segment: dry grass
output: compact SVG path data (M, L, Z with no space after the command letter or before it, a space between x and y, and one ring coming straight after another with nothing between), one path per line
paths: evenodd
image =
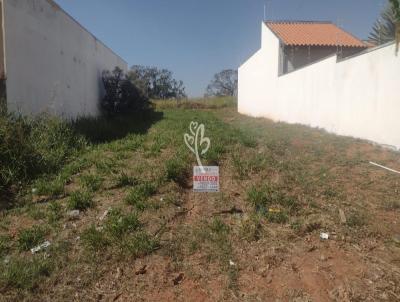
M370 160L399 169L398 154L354 139L332 135L319 130L238 115L234 107L222 105L219 109L205 102L206 106L201 110L174 108L163 109L163 117L146 130L90 147L58 174L37 180L32 186L47 184L47 190L40 190L41 195L24 193L25 206L1 212L0 235L0 292L3 301L21 300L38 301L47 300L70 301L72 296L77 300L155 301L276 301L396 301L400 295L399 234L396 225L400 223L398 176L368 165ZM210 163L219 163L221 173L221 193L194 194L191 188L191 168L197 161L183 143L183 136L192 120L204 123L211 142L211 149L204 160ZM35 255L25 250L48 239L52 244L48 249ZM319 240L320 231L330 233L329 241ZM71 209L81 209L78 217L70 216ZM341 221L339 210L345 214L346 222Z

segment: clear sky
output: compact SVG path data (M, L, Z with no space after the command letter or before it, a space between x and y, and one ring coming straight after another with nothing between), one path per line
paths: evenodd
M189 96L202 96L209 81L216 72L228 68L237 68L260 47L260 39L261 23L264 17L264 5L267 4L267 19L326 20L332 21L361 38L366 38L379 12L387 0L187 0L56 0L56 2L85 27L127 61L129 65L149 65L167 68L173 71L176 78L184 81Z

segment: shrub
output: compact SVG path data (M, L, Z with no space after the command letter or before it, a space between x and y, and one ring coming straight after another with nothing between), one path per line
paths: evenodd
M107 71L103 72L102 78L105 89L105 95L100 104L102 111L108 116L113 116L124 113L139 112L149 110L150 104L148 100L134 84L130 81L125 73L120 68L116 67L113 72Z

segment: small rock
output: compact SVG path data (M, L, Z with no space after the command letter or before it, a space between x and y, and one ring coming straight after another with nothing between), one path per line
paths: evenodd
M78 219L80 215L80 211L78 210L73 210L68 213L68 217L73 220L74 219Z

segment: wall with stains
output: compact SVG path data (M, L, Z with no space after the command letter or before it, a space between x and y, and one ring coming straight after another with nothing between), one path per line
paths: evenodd
M6 87L8 109L12 111L19 111L25 114L37 114L43 112L48 112L67 117L74 117L84 115L96 115L98 111L98 101L103 95L104 91L101 79L102 70L112 70L117 66L127 71L127 63L85 29L51 0L2 0L3 4Z

